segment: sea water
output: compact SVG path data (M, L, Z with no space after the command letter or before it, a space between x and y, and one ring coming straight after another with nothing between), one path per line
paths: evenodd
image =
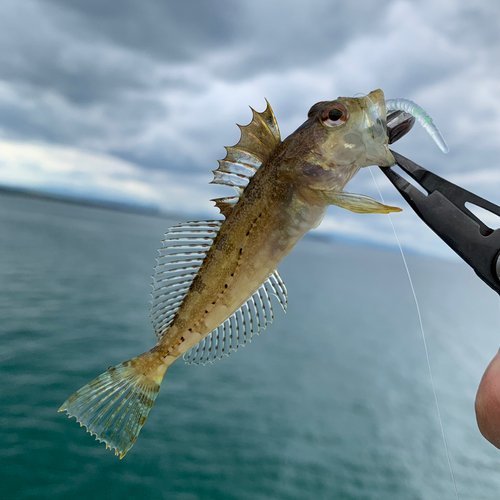
M275 322L250 344L209 366L187 366L180 360L169 369L155 405L133 450L121 461L57 409L67 397L101 372L152 347L156 340L149 321L150 277L161 236L168 226L181 221L5 195L0 198L0 495L1 499L170 499L298 499L453 499L454 492L440 429L417 314L400 254L392 250L304 239L278 268L289 290L289 309L285 315L275 303ZM409 254L408 261L420 302L436 389L458 490L463 499L498 499L500 492L500 452L481 437L474 419L474 395L485 367L500 345L500 311L498 297L483 284L465 264Z

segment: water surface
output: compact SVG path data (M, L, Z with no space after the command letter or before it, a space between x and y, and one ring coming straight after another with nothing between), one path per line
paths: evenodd
M156 341L148 318L150 277L162 232L177 220L171 220L4 195L0 199L0 332L1 408L0 461L2 498L11 499L203 499L445 499L454 497L414 303L400 256L394 251L304 239L279 268L289 290L289 309L286 315L275 305L275 322L254 341L231 356L206 367L188 366L179 361L169 369L157 401L133 450L121 461L56 409L70 394L106 369L152 347ZM500 453L481 437L475 423L473 401L482 372L500 344L499 300L465 265L411 255L407 256L422 310L432 368L458 490L463 499L497 499L500 489Z

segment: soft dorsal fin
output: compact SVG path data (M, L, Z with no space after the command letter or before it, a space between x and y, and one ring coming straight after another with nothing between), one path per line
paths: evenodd
M271 301L271 296L275 296L286 313L287 303L287 291L284 283L276 269L251 297L236 312L217 328L184 354L184 359L187 364L206 364L230 355L231 351L236 351L240 346L244 346L247 342L251 342L254 334L259 335L261 328L266 329L267 325L273 322L273 311Z
M224 216L228 215L249 181L256 171L265 161L269 155L281 141L278 125L270 104L266 99L267 106L265 110L260 113L251 108L253 115L252 121L246 126L239 125L241 136L239 141L235 146L225 148L227 153L224 159L218 161L220 167L213 172L214 176L213 184L219 184L229 186L235 189L237 193L236 197L214 199L216 205Z
M157 337L160 339L172 322L204 259L210 248L222 222L218 220L211 220L207 221L199 221L185 222L167 229L164 240L162 240L163 247L159 249L160 256L156 259L157 263L154 269L152 298L150 312L151 321Z

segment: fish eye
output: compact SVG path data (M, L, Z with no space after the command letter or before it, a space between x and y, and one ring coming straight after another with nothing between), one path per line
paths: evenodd
M335 121L339 120L343 116L343 112L341 110L337 109L333 109L329 112L328 116L330 120Z
M321 118L324 124L329 127L333 127L341 125L347 121L348 115L347 109L342 105L336 105L333 107L327 108L322 112Z

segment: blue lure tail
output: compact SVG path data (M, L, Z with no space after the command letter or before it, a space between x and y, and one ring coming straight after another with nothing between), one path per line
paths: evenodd
M429 134L444 154L449 152L449 147L435 124L434 124L432 119L423 108L411 100L400 98L390 99L386 100L386 110L388 111L401 110L415 117L415 118Z

